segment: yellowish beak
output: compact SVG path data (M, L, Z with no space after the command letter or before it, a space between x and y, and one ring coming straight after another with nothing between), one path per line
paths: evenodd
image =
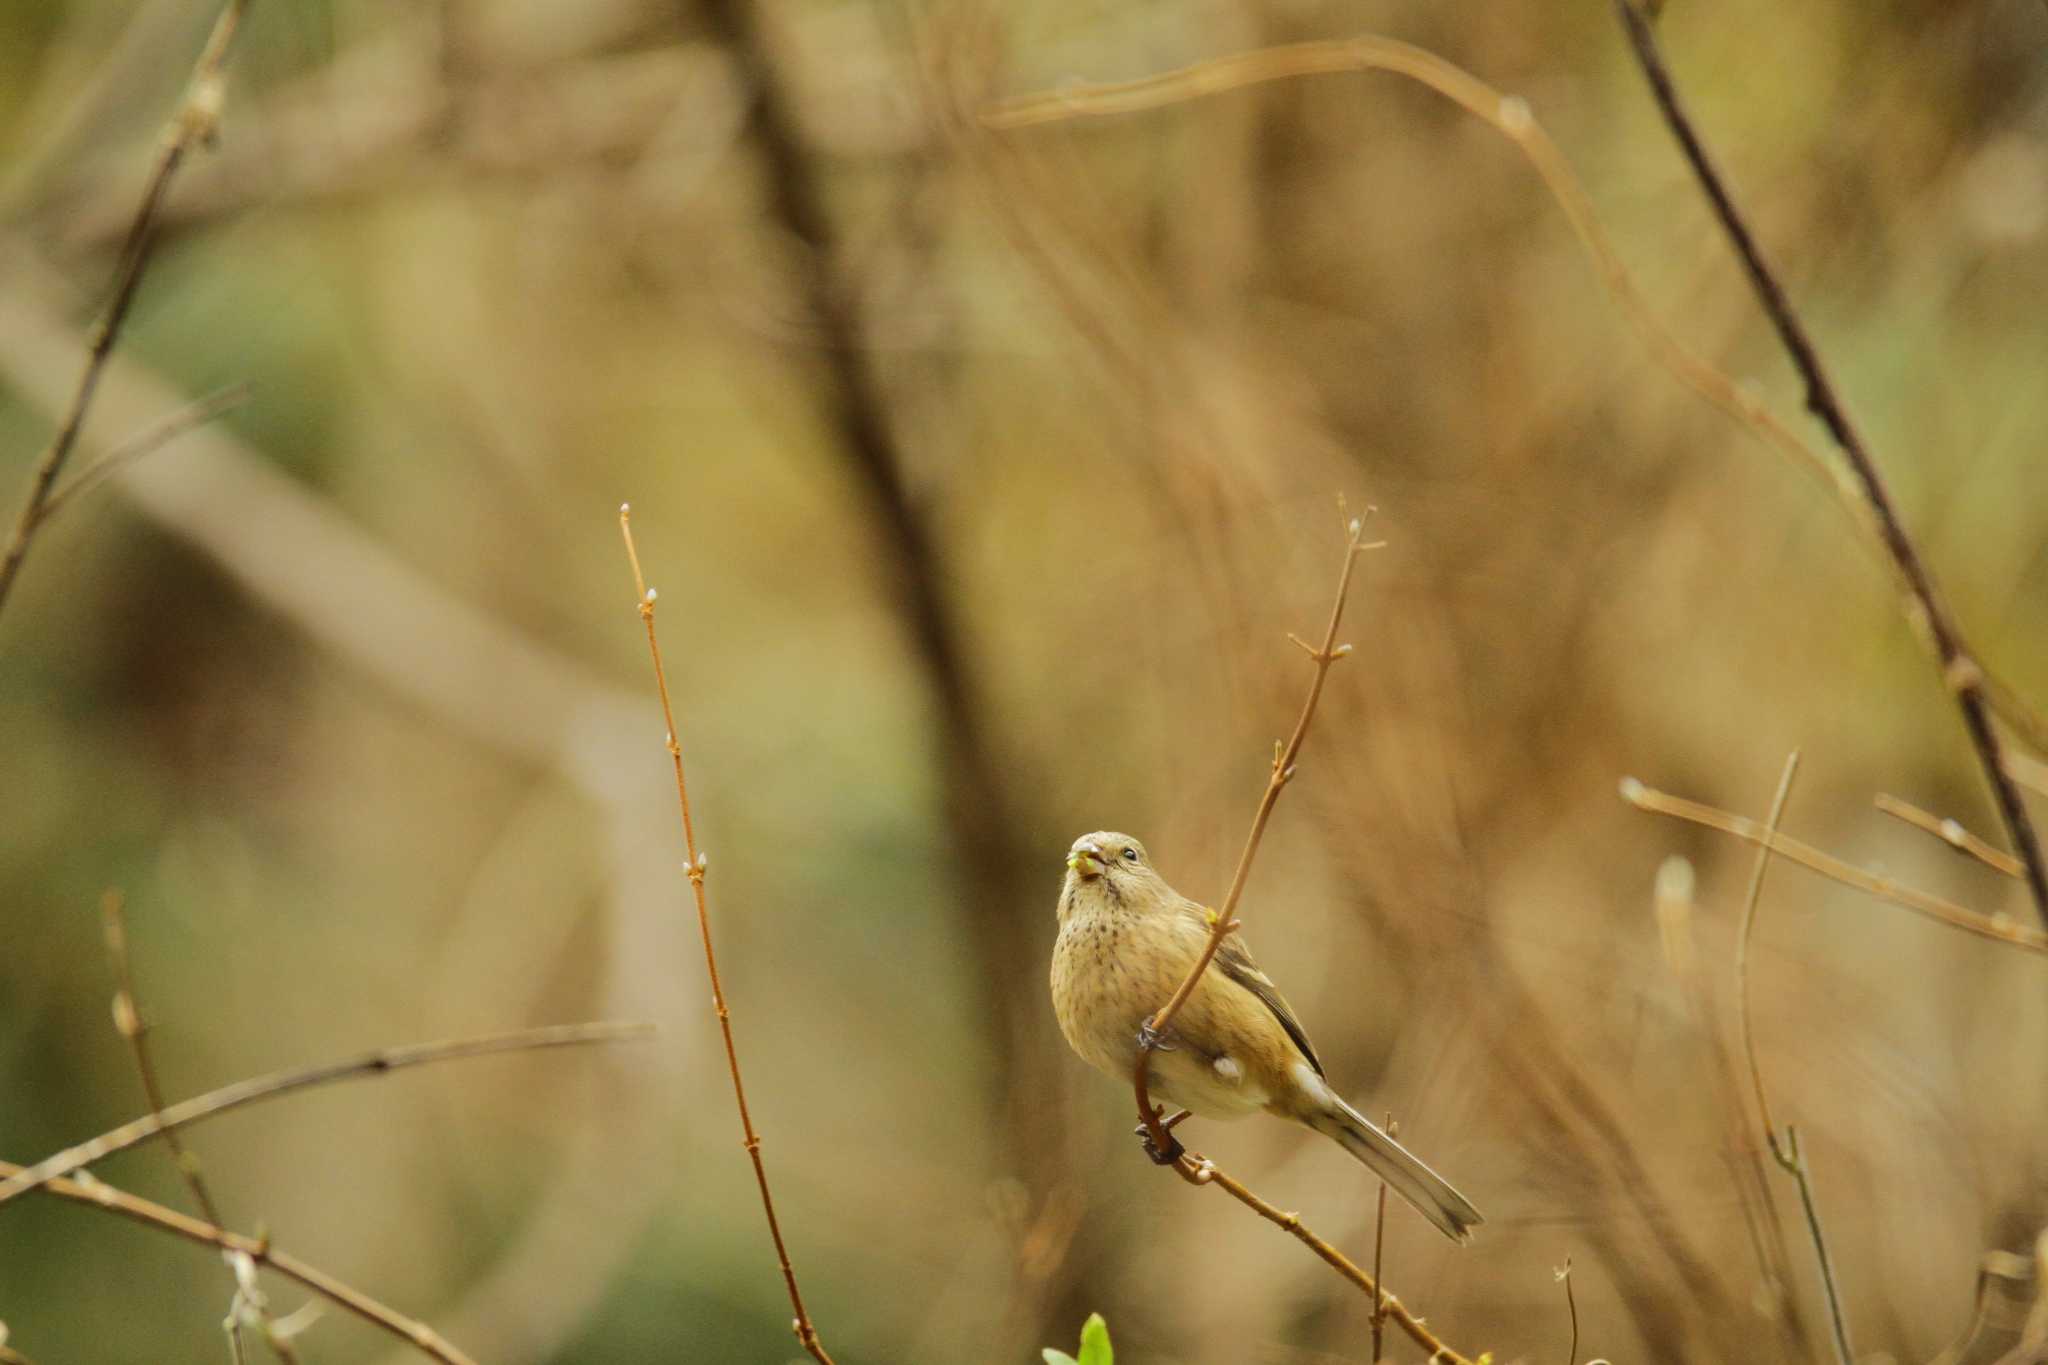
M1066 862L1067 867L1085 880L1099 877L1103 873L1105 864L1100 852L1092 847L1086 847L1072 852Z

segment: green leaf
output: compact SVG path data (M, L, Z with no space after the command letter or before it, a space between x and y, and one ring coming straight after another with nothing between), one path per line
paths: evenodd
M1090 1315L1083 1327L1081 1335L1080 1356L1078 1360L1059 1350L1047 1348L1041 1352L1046 1365L1113 1365L1113 1353L1105 1321L1099 1313Z
M1113 1352L1105 1320L1098 1312L1090 1315L1082 1330L1081 1339L1081 1353L1076 1365L1113 1365Z

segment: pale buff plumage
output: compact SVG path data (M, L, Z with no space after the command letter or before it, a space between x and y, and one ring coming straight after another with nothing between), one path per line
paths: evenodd
M1154 1053L1149 1070L1150 1094L1204 1118L1236 1118L1260 1109L1301 1123L1337 1141L1446 1234L1462 1242L1482 1216L1459 1192L1350 1106L1325 1082L1314 1048L1275 986L1255 965L1240 935L1231 934L1168 1029L1169 1049ZM1125 834L1098 831L1073 844L1058 906L1060 929L1051 967L1052 1002L1062 1031L1080 1057L1119 1081L1130 1082L1137 1061L1139 1028L1167 1000L1196 961L1210 932L1208 911L1174 891L1154 869L1142 845Z

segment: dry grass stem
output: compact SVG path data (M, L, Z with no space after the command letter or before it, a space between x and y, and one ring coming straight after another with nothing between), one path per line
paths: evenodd
M2022 877L2024 871L2019 861L1973 833L1953 818L1940 817L1901 798L1880 792L1873 800L1878 810L1937 837L1959 852L1969 856L2002 875L2016 879Z
M1810 1170L1801 1150L1795 1127L1787 1125L1782 1141L1772 1118L1751 1022L1748 986L1748 956L1764 881L1779 826L1800 762L1799 751L1789 752L1771 807L1746 893L1735 956L1738 1021L1766 1141L1773 1158L1796 1181L1830 1317L1831 1334L1839 1365L1851 1365L1853 1358L1839 1284L1812 1185Z
M1377 1365L1384 1357L1383 1343L1385 1318L1383 1287L1383 1253L1385 1216L1388 1192L1386 1182L1380 1180L1376 1201L1373 1270L1374 1289L1371 1319L1372 1362ZM1388 1112L1384 1127L1389 1137L1398 1137L1398 1128L1392 1114Z
M1821 421L1847 461L1887 553L1913 599L1912 620L1925 629L2011 839L2038 916L2048 925L2048 874L2029 812L2006 768L2001 740L1993 723L1985 675L1941 595L1931 571L1905 529L1879 467L1858 433L1796 311L1688 116L1657 45L1650 20L1629 0L1614 2L1659 107L1707 195L1805 387L1807 409Z
M1621 796L1637 808L1698 824L1762 847L1823 876L1936 921L1986 939L2040 954L2048 954L2048 934L2017 923L2004 914L1985 914L1855 866L1803 842L1769 830L1746 817L1650 788L1631 777L1621 782Z
M128 1193L81 1171L77 1178L53 1177L37 1183L49 1194L76 1203L95 1206L226 1253L246 1255L253 1263L273 1270L337 1306L448 1365L476 1365L475 1361L424 1323L407 1316L271 1244L268 1238L255 1238L236 1233ZM30 1169L0 1160L0 1175L21 1179Z
M697 845L681 749L655 623L656 592L645 583L631 529L629 505L621 505L619 522L636 587L638 612L645 628L666 731L666 747L673 766L686 853L685 871L691 885L712 997L727 1057L745 1148L751 1161L776 1256L794 1314L793 1330L806 1352L822 1365L833 1365L804 1304L775 1209L762 1155L760 1138L751 1121L730 1016L716 964L705 885L708 861Z
M1579 1323L1571 1277L1572 1263L1568 1255L1562 1267L1554 1272L1556 1278L1564 1287L1567 1303L1570 1331L1570 1340L1566 1365L1576 1365L1579 1342Z
M1772 848L1800 762L1799 750L1789 752L1772 802L1747 888L1737 938L1734 965L1738 1025L1763 1128L1775 1154L1777 1144L1776 1129L1769 1106L1751 1024L1748 966L1748 955Z
M1234 915L1266 827L1279 796L1295 774L1298 756L1319 702L1330 666L1350 652L1352 646L1335 644L1358 555L1367 547L1363 537L1364 517L1350 518L1338 586L1320 648L1295 640L1310 656L1315 667L1307 696L1290 738L1276 749L1269 780L1255 812L1247 838L1223 901L1214 911L1211 932L1200 954L1171 997L1148 1021L1134 1066L1134 1088L1140 1117L1155 1153L1170 1154L1178 1149L1160 1121L1160 1113L1149 1101L1148 1078L1150 1057L1224 940L1239 927Z
M341 1081L376 1076L415 1066L496 1054L625 1041L651 1036L651 1025L601 1022L550 1026L376 1050L354 1058L240 1081L164 1108L8 1175L0 1184L0 1205L44 1184L153 1137L244 1106L295 1091Z
M160 1122L166 1105L149 1046L150 1027L143 1015L134 987L123 901L120 891L111 889L104 894L101 907L104 937L115 986L113 1013L116 1028L130 1046L151 1116ZM175 1127L161 1129L177 1170L201 1215L216 1227L225 1223L206 1183L197 1156L187 1148Z
M91 336L86 363L54 436L37 461L28 494L0 564L0 609L4 605L45 514L57 479L80 433L102 372L127 317L152 252L155 222L178 168L194 144L210 142L216 134L223 100L221 67L250 0L229 0L214 24L175 113L166 124L159 153L121 249L120 264L110 304Z
M1835 1269L1818 1208L1809 1164L1801 1146L1796 1125L1787 1124L1782 1141L1775 1132L1768 1134L1773 1154L1781 1166L1794 1178L1801 1197L1802 1207L1813 1246L1824 1294L1830 1310L1831 1338L1839 1365L1853 1365L1854 1358Z

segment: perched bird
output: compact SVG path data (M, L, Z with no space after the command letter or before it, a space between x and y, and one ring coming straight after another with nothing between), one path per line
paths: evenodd
M1196 987L1171 1022L1148 1067L1149 1092L1203 1118L1235 1118L1259 1110L1299 1122L1333 1139L1454 1240L1465 1241L1483 1217L1464 1196L1341 1098L1328 1083L1314 1048L1280 992L1254 962L1240 935L1226 937ZM1197 959L1210 933L1211 912L1175 892L1152 866L1143 845L1126 834L1098 831L1073 844L1057 909L1060 930L1051 965L1052 1000L1063 1034L1082 1059L1122 1082L1133 1078L1142 1027L1166 1003Z

